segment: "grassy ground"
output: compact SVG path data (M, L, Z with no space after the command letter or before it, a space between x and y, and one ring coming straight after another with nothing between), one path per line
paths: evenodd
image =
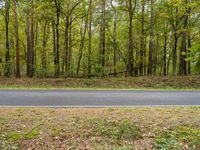
M103 88L120 89L200 89L200 76L195 76L179 77L181 76L174 77L170 76L164 77L155 77L151 76L153 77L144 77L122 78L108 78L100 79L102 78L82 79L73 78L61 79L35 79L21 78L23 79L8 78L0 77L0 88L95 88L99 89Z
M114 108L84 109L48 109L30 108L32 109L24 108L0 108L0 149L6 149L10 150L14 149L25 150L55 150L77 149L88 150L92 149L97 150L130 150L134 149L139 150L147 149L180 150L184 149L196 150L200 149L200 107L180 107L158 108L154 107L152 108Z

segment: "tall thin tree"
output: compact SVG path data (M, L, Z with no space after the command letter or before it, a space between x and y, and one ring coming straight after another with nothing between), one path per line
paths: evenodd
M20 78L21 77L20 72L20 56L19 41L19 37L18 24L18 20L17 5L17 0L13 0L13 12L14 20L15 34L16 51L16 78Z

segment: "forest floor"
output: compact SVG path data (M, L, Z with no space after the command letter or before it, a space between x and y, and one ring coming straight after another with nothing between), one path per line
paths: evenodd
M168 150L175 149L192 149L196 150L200 149L200 107L168 107L164 108L150 107L140 107L135 108L100 108L96 109L82 108L80 109L76 108L72 109L34 108L0 108L0 149L7 149L12 150L16 149L25 150L53 150L76 149L89 150L93 149L100 150L122 150L159 149L157 150L164 149Z
M67 78L51 79L53 78L46 79L42 79L32 78L34 79L24 78L20 79L10 78L0 77L0 88L42 88L46 89L51 88L79 88L92 89L90 88L97 89L200 89L200 76L184 76L186 77L178 76L153 76L149 77L142 77L114 78L93 78L89 79L77 78Z

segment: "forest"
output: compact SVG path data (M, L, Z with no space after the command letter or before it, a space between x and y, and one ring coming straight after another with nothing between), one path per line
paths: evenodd
M92 77L121 76L163 76L170 75L175 76L179 75L182 76L199 74L200 70L200 0L26 0L0 0L0 74L7 77L14 76L18 78L26 76L42 78L51 77L81 77L88 78Z

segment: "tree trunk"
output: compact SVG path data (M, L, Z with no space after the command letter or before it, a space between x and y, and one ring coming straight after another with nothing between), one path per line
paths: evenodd
M89 14L89 18L87 19L89 19L88 32L89 41L88 42L88 79L90 77L92 68L91 59L91 55L92 51L91 53L92 47L92 25L93 13L92 8L93 10L93 0L90 0L89 3L89 12L88 10Z
M164 49L163 62L163 75L166 76L167 74L167 36L165 33L164 38L164 46L163 51Z
M11 69L10 58L10 54L9 39L9 21L10 13L9 15L10 5L10 0L6 0L8 1L5 1L5 7L6 9L5 13L5 17L6 33L6 48L5 63L5 72L4 70L5 76L9 77L11 73Z
M151 13L150 26L150 34L149 49L149 60L148 71L148 75L152 75L153 71L154 63L153 57L154 53L154 14L153 10L154 12L153 7L154 1L152 0L150 0Z
M31 57L31 50L32 52L31 47L31 42L30 27L30 22L29 17L30 16L26 15L26 29L27 43L27 76L31 77L31 59L32 55Z
M105 17L106 13L105 15L106 0L102 0L102 4L101 8L102 7L101 9L102 13L100 14L102 14L101 18L102 16L101 21L101 25L100 29L101 27L100 31L101 29L100 34L100 72L101 76L104 76L105 66L105 51L106 45L104 44L106 44L105 40L106 24L106 19Z
M117 43L117 36L116 38L117 34L117 21L118 15L116 9L114 12L114 29L113 33L114 41L114 63L113 61L114 65L114 75L116 78L117 74L117 67L116 69L117 65L116 67L117 61L117 48L115 43Z
M173 75L176 75L176 71L177 57L177 45L178 41L177 32L175 29L174 34L174 40L173 38L174 42L172 54L173 60Z
M72 76L73 73L72 70L73 72L72 67L72 55L73 51L72 46L73 43L72 38L72 29L73 21L72 17L70 17L70 21L69 32L69 52L68 56L69 54L68 59L68 68L69 76Z
M180 52L180 58L179 71L179 75L183 75L183 76L187 75L187 66L186 57L185 53L186 55L187 49L187 44L186 40L187 38L185 30L182 34L182 44ZM184 52L185 54L183 54Z
M77 68L77 76L78 78L81 64L83 50L84 48L85 38L87 27L87 17L84 23L84 18L82 21L81 28L81 32L80 30L81 34L81 39L79 52L79 56ZM84 29L83 27L84 25Z
M56 37L55 41L56 43L55 48L56 46L55 53L55 57L54 55L55 59L55 77L59 77L60 73L59 57L59 50L60 46L59 44L60 40L59 37L60 39L59 31L60 15L61 11L60 13L61 9L60 11L61 7L60 2L59 2L56 0L54 0L56 9L56 16L55 31L55 39Z
M183 76L187 75L187 64L186 60L187 44L187 33L188 19L188 15L186 12L183 19L184 22L183 27L182 39L182 43L180 52L180 56L179 71L179 75L183 75ZM186 6L188 2L187 0L186 0L185 1Z
M145 13L145 0L143 0L142 3L142 7L141 22L141 32L140 47L140 61L139 70L140 76L143 76L144 74L144 66L145 66L144 62L146 58L144 57L145 49L146 45L145 47L145 35L144 31L145 19L145 15L144 17Z
M13 0L13 14L14 18L15 32L15 38L16 42L15 40L16 46L16 78L20 78L20 57L19 42L19 38L18 25L18 21L17 6L17 1L15 0Z
M128 64L127 68L128 76L133 76L134 74L134 57L133 48L134 50L133 43L133 9L132 0L128 0L129 5L128 3L129 20L129 42L128 46L129 44L128 55Z
M53 36L52 41L53 39L53 47L54 61L54 69L55 71L54 76L56 76L56 72L57 66L56 67L57 62L56 58L57 60L56 55L57 48L56 45L56 34L55 27L55 23L56 22L52 21L52 28Z
M191 43L191 39L190 34L189 32L188 41L188 50L192 47ZM191 75L191 61L188 61L188 75Z
M65 73L68 77L68 71L69 67L68 69L69 57L69 17L67 14L65 24Z
M47 28L48 30L48 24L46 20L43 27L43 37L42 44L43 48L41 53L42 71L44 76L46 76L47 63L46 52L47 40L48 42L47 38L48 40L48 33Z

